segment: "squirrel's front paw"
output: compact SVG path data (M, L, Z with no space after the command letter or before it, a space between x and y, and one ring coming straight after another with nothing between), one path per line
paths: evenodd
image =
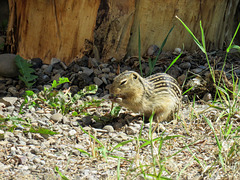
M119 103L123 102L122 101L122 98L112 94L108 97L114 102Z

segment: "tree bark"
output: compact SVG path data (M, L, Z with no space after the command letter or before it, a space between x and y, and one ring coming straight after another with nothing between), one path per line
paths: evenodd
M83 0L79 1L71 0L33 0L35 1L27 0L23 1L13 0L9 0L10 16L8 30L7 42L10 46L12 52L15 52L28 59L36 57L43 59L45 63L49 63L52 57L56 57L67 63L71 63L72 59L83 52L85 48L85 40L93 41L93 37L97 13L99 6L101 0Z
M170 35L163 50L168 51L172 51L177 47L190 51L198 49L192 38L175 16L180 17L196 36L201 41L201 34L199 24L201 19L205 34L207 51L221 49L230 42L237 25L236 21L238 14L239 0L204 0L200 1L158 0L122 0L118 1L112 0L83 0L79 1L69 0L45 0L25 1L9 0L10 15L7 36L7 42L12 53L13 51L28 59L36 57L42 58L45 63L49 63L51 58L55 57L60 59L68 64L77 56L81 57L90 46L96 58L106 62L113 58L120 60L127 56L134 56L138 55L138 28L140 25L141 45L141 53L144 54L150 45L156 44L160 47L170 29L174 24L174 29Z

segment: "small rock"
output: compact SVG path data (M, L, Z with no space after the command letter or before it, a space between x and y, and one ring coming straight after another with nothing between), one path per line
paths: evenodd
M16 97L4 97L0 99L0 102L5 104L5 106L10 106L14 105L18 98Z
M113 127L115 128L113 129L120 130L123 126L124 125L120 122L116 122L117 123L114 123Z
M98 69L94 69L94 74L98 76L99 75L103 72L102 71ZM114 73L114 78L116 76Z
M15 62L15 59L16 55L14 54L0 54L0 76L9 77L15 77L19 75L18 67L17 66Z
M179 54L180 54L182 50L180 49L182 48L175 48L174 51L174 53Z
M180 64L179 67L183 69L189 69L191 67L191 63L189 62L184 62Z
M186 76L187 75L183 74L177 78L177 80L179 84L179 85L183 85L184 82L186 78Z
M109 132L114 132L114 128L110 125L107 125L103 127L103 129L108 131Z
M102 85L103 81L99 78L98 77L94 77L94 83L99 86Z
M105 85L106 84L107 85L108 84L106 79L107 78L103 77L101 78Z
M31 59L32 68L36 68L35 69L37 68L41 68L43 64L42 60L39 58L35 58Z
M87 56L83 56L81 59L77 59L76 62L79 66L83 67L87 67L88 65L88 57Z
M11 87L7 90L14 96L18 96L19 94L19 93L16 88L17 87Z
M92 69L85 67L81 67L81 69L83 72L84 73L88 75L89 76L93 73L93 69Z
M70 120L65 116L63 116L62 120L63 124L69 124L70 122Z
M92 119L91 116L86 116L81 119L81 120L83 124L83 125L88 126L92 123Z
M211 99L212 101L212 97L211 93L207 93L203 96L203 100L206 102L210 101Z
M74 64L73 68L73 72L78 73L80 70L80 66L78 64Z
M110 68L104 68L103 67L102 72L107 73L111 72L110 71Z
M168 70L168 74L175 78L176 78L180 75L180 71L181 69L180 68L176 66L173 66Z
M69 136L74 136L77 132L75 130L71 130L68 132Z
M192 69L192 72L196 74L200 73L200 71L201 73L203 69L201 68L194 68L196 69Z
M43 71L47 68L48 68L49 65L45 64L44 63L41 67L41 68Z
M52 58L51 61L51 65L55 65L53 64L59 63L62 61L56 58Z
M40 163L41 159L40 161L40 158L37 157L33 159L33 162L37 164Z
M64 70L67 70L67 67L64 62L61 61L60 64Z
M90 67L98 67L98 60L94 58L89 58L89 63Z
M44 67L45 68L44 71L45 74L50 74L52 72L53 66L52 65L48 65L46 68Z
M147 55L150 56L157 55L159 48L157 45L152 45L148 48Z
M110 64L105 64L103 63L98 66L103 69L104 68L105 68Z
M56 113L54 114L49 118L55 122L60 122L62 120L63 116L63 115L59 113Z
M135 127L129 126L128 128L127 126L125 130L126 134L130 135L134 135L138 133L138 131Z
M51 79L51 81L55 81L53 80L59 81L59 78L61 78L61 75L58 73L59 74L55 74Z
M94 128L101 129L103 128L103 123L101 122L97 122L92 125Z

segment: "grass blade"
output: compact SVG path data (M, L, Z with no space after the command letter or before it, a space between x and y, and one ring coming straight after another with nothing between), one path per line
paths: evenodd
M112 151L119 147L126 145L124 144L128 144L128 143L133 141L135 139L129 139L131 140L127 140L120 143L115 146L114 147L110 152L114 152Z
M85 130L84 130L82 126L79 125L81 129L84 133L88 135L93 139L104 148L104 146L97 138L90 134Z
M214 134L216 140L219 150L220 152L222 148L222 145L221 145L219 140L216 134L211 122L210 121L207 117L203 115L203 116L205 120L212 130Z
M77 148L76 149L83 154L87 155L88 157L92 157L91 154L81 149Z
M204 51L205 55L206 53L206 51L205 38L204 32L201 21L200 22L200 26L202 38L202 44Z
M120 180L120 158L118 158L117 172L117 179Z
M239 23L233 37L226 51L227 51L227 53L231 50L233 41L235 39L235 35L236 36L240 26L240 23Z
M182 54L182 52L174 59L166 70L165 73L169 70L174 63L179 59Z
M201 50L205 53L205 50L202 45L195 36L192 32L182 20L177 16L175 16L183 25L185 28L189 33L192 37L195 42Z

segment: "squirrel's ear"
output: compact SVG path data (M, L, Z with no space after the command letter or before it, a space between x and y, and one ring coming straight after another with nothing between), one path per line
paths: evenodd
M133 79L138 79L139 76L138 73L135 72L131 73L132 80Z

